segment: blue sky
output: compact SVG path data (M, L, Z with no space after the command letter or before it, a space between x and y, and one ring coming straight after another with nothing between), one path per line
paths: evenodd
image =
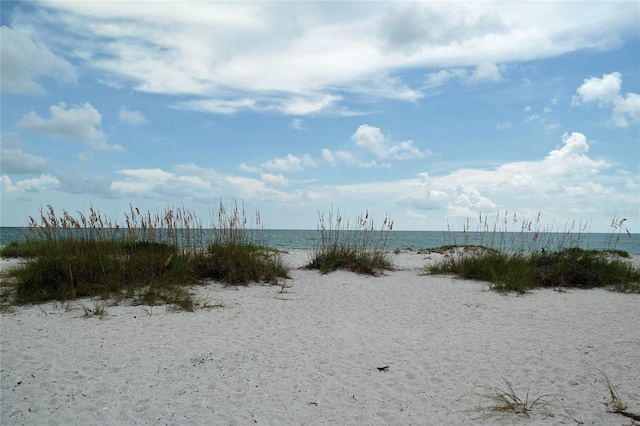
M487 3L282 2L88 1L2 2L1 225L22 226L45 205L73 213L94 207L115 222L122 220L130 205L153 212L181 206L193 211L206 223L219 203L243 202L248 213L259 209L265 228L315 229L319 211L337 210L350 219L367 210L380 221L389 213L396 229L415 230L459 230L467 217L474 229L479 215L516 214L519 222L539 216L545 225L561 231L572 221L588 222L591 232L606 232L613 217L624 218L630 232L640 232L640 6L639 2L509 2Z

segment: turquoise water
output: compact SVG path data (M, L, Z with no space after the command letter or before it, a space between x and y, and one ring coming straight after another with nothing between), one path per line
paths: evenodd
M551 233L545 234L533 244L533 234L507 233L500 234L429 231L395 231L374 235L375 238L386 238L386 248L390 250L401 249L409 249L416 250L433 248L449 244L476 244L494 247L507 250L539 250L543 247L548 250L576 245L588 249L617 249L626 251L633 254L640 254L640 234L632 234L630 238L625 232L619 235L599 233L581 234ZM316 230L266 230L260 231L250 230L257 242L273 248L288 250L301 249L306 250L317 248L320 242L320 233ZM23 241L25 228L0 227L0 245L5 245L13 241L18 242ZM210 231L204 230L202 245L206 245L208 240L212 235Z

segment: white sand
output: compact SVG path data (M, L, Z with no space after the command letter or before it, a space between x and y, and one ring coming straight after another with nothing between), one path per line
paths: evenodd
M214 302L223 301L225 307L185 312L170 311L163 307L110 306L105 317L85 317L82 305L93 308L92 300L76 301L70 311L56 304L22 307L1 315L1 424L78 424L267 425L380 424L405 425L520 424L525 425L576 424L567 413L587 425L630 425L632 419L608 412L609 390L596 380L599 369L605 372L632 413L640 414L640 295L615 293L604 290L534 291L524 296L503 295L487 290L482 283L418 274L426 259L422 254L392 255L402 269L377 278L340 271L326 275L296 269L283 294L277 286L226 287L213 283L197 290ZM481 386L505 387L500 374L509 379L522 399L529 388L530 400L542 394L557 394L566 408L549 398L546 412L536 408L529 417L478 408L492 404L478 395L489 392ZM307 252L293 252L286 257L294 267L308 260Z

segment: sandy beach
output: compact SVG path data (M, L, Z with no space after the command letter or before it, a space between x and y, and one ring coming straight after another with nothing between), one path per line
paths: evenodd
M419 269L439 255L404 253L390 255L400 269L375 278L342 271L325 275L296 268L284 287L269 285L235 287L212 283L194 288L205 301L222 306L192 312L173 311L164 306L108 306L105 316L86 316L83 307L94 308L93 300L75 300L69 308L59 303L20 307L1 315L1 385L0 424L7 425L145 425L463 425L574 425L633 425L635 420L609 411L610 397L599 369L606 374L630 412L640 415L640 295L601 290L537 290L521 296L488 291L486 284L447 277L420 275ZM506 388L501 376L509 380L520 398L552 394L527 415L493 410L487 387ZM284 255L294 269L308 261L309 252L297 251Z

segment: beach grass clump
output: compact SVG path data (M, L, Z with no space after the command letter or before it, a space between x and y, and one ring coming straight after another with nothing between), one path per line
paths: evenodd
M558 395L554 394L544 394L532 399L528 389L524 394L516 392L513 385L508 379L501 375L504 386L483 386L485 393L479 393L480 399L491 401L491 404L487 406L480 406L479 409L503 413L511 413L515 415L528 418L537 413L545 417L556 417L552 410L553 406L558 405L563 409L567 416L577 423L581 423L570 414Z
M481 395L482 399L492 400L493 404L487 407L485 407L493 411L510 412L528 417L533 410L537 407L541 407L548 416L550 413L547 407L549 398L558 398L554 395L550 394L541 395L534 399L530 399L528 389L524 397L516 392L511 382L503 376L501 377L505 387L495 386L485 386L487 392Z
M640 293L640 270L628 262L606 252L580 249L575 247L556 252L528 253L513 253L488 250L484 252L465 253L450 256L426 269L429 274L443 274L450 273L462 278L489 282L496 291L503 292L517 292L522 293L535 288L549 287L554 288L589 288L604 287L623 292Z
M122 227L103 217L91 207L88 215L79 212L76 218L64 211L59 216L50 205L45 211L41 209L39 219L30 217L30 224L23 243L9 245L11 253L24 258L24 262L6 272L13 304L39 303L51 300L66 301L84 297L107 299L132 298L135 303L143 303L148 300L179 305L182 309L190 309L191 305L182 287L194 282L186 252L177 246L178 242L188 242L195 216L184 209L168 210L162 215L143 214L132 206L125 216L126 227ZM3 280L3 288L7 291L7 285Z
M352 228L349 224L341 215L339 210L335 215L331 209L326 219L324 213L319 213L318 230L320 234L320 241L319 246L313 250L310 260L304 268L309 269L317 269L324 274L340 269L345 269L361 274L378 275L386 270L393 270L394 266L389 257L386 246L387 233L393 229L393 223L390 217L386 215L381 228L376 230L373 219L369 215L368 211L356 218L356 226Z
M239 215L237 205L230 219L213 229L214 241L204 250L205 233L195 215L183 208L166 210L163 214L142 213L132 206L129 213L125 214L125 227L112 223L92 208L87 216L79 212L76 218L64 211L60 216L49 205L46 210L41 210L39 219L30 218L30 224L24 242L8 245L8 252L25 260L4 273L0 295L1 305L38 303L54 300L66 301L84 297L116 300L131 299L133 303L149 305L168 304L180 309L192 311L196 305L190 287L207 279L219 280L232 284L246 284L250 281L276 281L278 277L288 277L288 270L282 263L278 254L255 244L247 238L246 222L238 222Z
M474 245L494 248L503 251L530 253L544 251L550 252L562 250L569 247L578 247L588 249L591 241L590 225L589 221L580 220L566 221L561 227L554 222L549 225L544 223L540 212L534 220L522 219L515 212L511 214L506 211L498 211L493 219L493 224L488 215L479 214L478 221L474 228L468 218L463 222L461 235L454 232L451 224L447 221L447 230L443 232L443 240L447 246L470 246ZM604 245L598 249L625 254L616 248L621 239L632 236L625 225L626 218L613 217Z
M288 267L284 264L278 251L267 247L262 243L261 220L258 212L251 227L244 206L241 210L236 204L229 212L221 202L216 217L217 224L213 228L213 240L209 243L204 252L196 254L194 261L194 267L198 277L211 279L229 284L236 284L245 285L251 282L265 282L277 284L281 278L286 279L290 278Z
M617 232L612 247L604 250L590 250L579 247L582 239L588 237L581 233L572 240L570 234L565 234L561 237L562 245L546 245L549 249L538 245L541 237L538 233L518 238L516 245L508 249L489 247L468 246L456 247L451 245L445 246L440 252L448 251L452 254L447 256L441 261L424 269L426 273L437 274L451 273L462 278L490 282L493 289L502 292L516 292L523 293L531 289L544 287L561 288L589 288L604 287L623 292L640 293L640 269L623 259L629 257L628 253L615 249L615 245L620 237L620 227L624 221L614 220L611 224ZM524 228L529 229L530 223Z

